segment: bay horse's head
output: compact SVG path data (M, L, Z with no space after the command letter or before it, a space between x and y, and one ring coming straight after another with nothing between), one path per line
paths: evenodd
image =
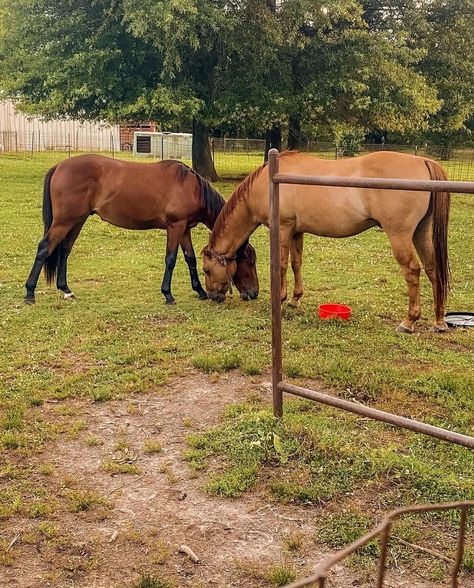
M239 291L242 300L254 300L258 295L259 289L259 285L256 267L256 254L254 249L249 243L245 243L237 252L236 256L226 256L215 250L207 248L203 249L203 269L205 276L206 290L210 299L219 302L224 301L227 291L232 292L232 283L236 286Z
M236 258L236 271L233 277L234 284L240 293L240 298L245 301L257 299L259 291L259 284L256 266L256 253L254 248L247 242L237 251Z

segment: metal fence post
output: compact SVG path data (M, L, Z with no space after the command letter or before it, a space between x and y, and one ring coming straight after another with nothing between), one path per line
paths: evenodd
M269 183L269 210L270 244L271 286L272 330L272 377L273 407L274 417L281 417L283 413L283 394L279 387L282 380L282 344L281 321L281 281L280 258L280 220L279 207L280 186L272 180L279 171L279 153L277 149L270 149L268 163Z
M32 131L31 146L31 151L33 155L34 152L34 133L35 135L34 131Z

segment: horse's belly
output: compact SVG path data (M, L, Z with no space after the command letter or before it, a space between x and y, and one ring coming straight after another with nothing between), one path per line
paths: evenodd
M378 224L374 220L369 218L361 219L352 219L350 222L347 218L341 219L336 218L330 219L310 219L306 218L303 222L296 222L296 232L300 233L310 233L319 236L337 238L349 237L360 233Z
M118 210L107 210L106 207L95 210L94 212L99 215L101 219L115 226L122 228L133 230L160 229L166 229L166 224L164 220L159 218L147 217L135 215L129 211L125 213Z

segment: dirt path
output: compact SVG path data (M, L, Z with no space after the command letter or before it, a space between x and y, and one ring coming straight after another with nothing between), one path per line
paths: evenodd
M163 395L154 394L135 396L123 401L92 403L88 401L70 401L66 403L76 418L82 419L86 425L74 440L64 439L34 458L32 465L51 464L52 473L47 482L52 501L64 501L64 496L76 498L76 512L63 507L41 522L18 518L9 521L4 537L20 536L11 549L15 556L10 566L0 568L0 586L11 588L130 588L143 572L170 578L175 586L195 587L271 586L267 579L259 578L274 566L290 564L300 578L310 573L321 558L313 540L315 524L321 512L318 507L276 506L257 490L237 500L212 498L202 490L205 476L194 472L183 459L186 435L204 430L217 423L225 406L252 393L270 398L269 386L260 379L248 379L233 373L222 376L216 381L204 375L190 373L165 388ZM114 459L113 463L138 467L140 473L114 475L104 470L104 463ZM304 544L299 552L290 556L285 546L288 536L296 532ZM386 586L433 586L414 582L400 576ZM200 562L194 563L177 549L184 543L198 555ZM162 451L147 453L143 449L148 439L159 440ZM337 577L337 586L356 586L341 569ZM46 414L57 408L48 404L40 409ZM89 497L93 504L85 504L84 496Z

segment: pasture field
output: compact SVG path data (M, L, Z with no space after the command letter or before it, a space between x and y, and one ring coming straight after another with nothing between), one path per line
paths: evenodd
M271 353L268 230L261 226L250 240L256 249L261 293L255 302L242 303L236 294L221 305L198 300L190 287L187 267L180 252L172 284L176 306L166 306L160 288L164 267L165 233L157 231L124 231L92 217L85 225L69 260L69 282L78 302L66 302L40 278L35 306L23 304L24 286L42 233L41 214L42 177L48 168L64 156L57 153L0 155L0 586L142 586L205 586L212 575L215 585L280 586L312 569L321 553L345 545L368 529L389 509L413 503L474 499L474 452L301 401L285 401L286 415L280 423L273 420L268 384ZM292 382L325 388L345 398L468 434L474 434L474 330L453 330L441 337L428 331L433 319L431 287L422 275L422 316L412 337L394 332L407 309L406 287L383 232L374 229L351 239L334 240L306 236L303 258L304 295L299 309L283 309L284 372ZM128 488L146 482L148 473L165 489L155 500L183 512L184 530L193 539L192 522L211 506L230 517L229 528L203 542L222 544L229 576L206 565L194 567L176 553L175 536L133 513L126 519ZM389 565L396 586L437 586L445 577L450 563L408 546L425 546L452 558L455 548L456 516L409 518L396 529ZM448 310L474 310L474 197L453 195L450 234L452 286ZM231 528L242 512L270 513L279 527L247 526L245 557ZM345 579L357 574L363 586L373 569L377 546L370 546L348 564ZM321 302L340 302L352 306L353 318L348 322L319 321L316 309ZM463 576L464 586L474 585L474 527L471 519ZM207 243L208 230L200 226L192 232L197 254ZM115 539L103 537L97 529L112 528L120 510L121 530ZM227 199L238 182L230 178L215 185ZM189 496L173 504L172 491L186 487ZM220 169L223 178L237 175L230 164ZM272 539L266 548L252 547L252 541ZM251 172L242 162L239 174ZM187 505L193 495L195 510Z

